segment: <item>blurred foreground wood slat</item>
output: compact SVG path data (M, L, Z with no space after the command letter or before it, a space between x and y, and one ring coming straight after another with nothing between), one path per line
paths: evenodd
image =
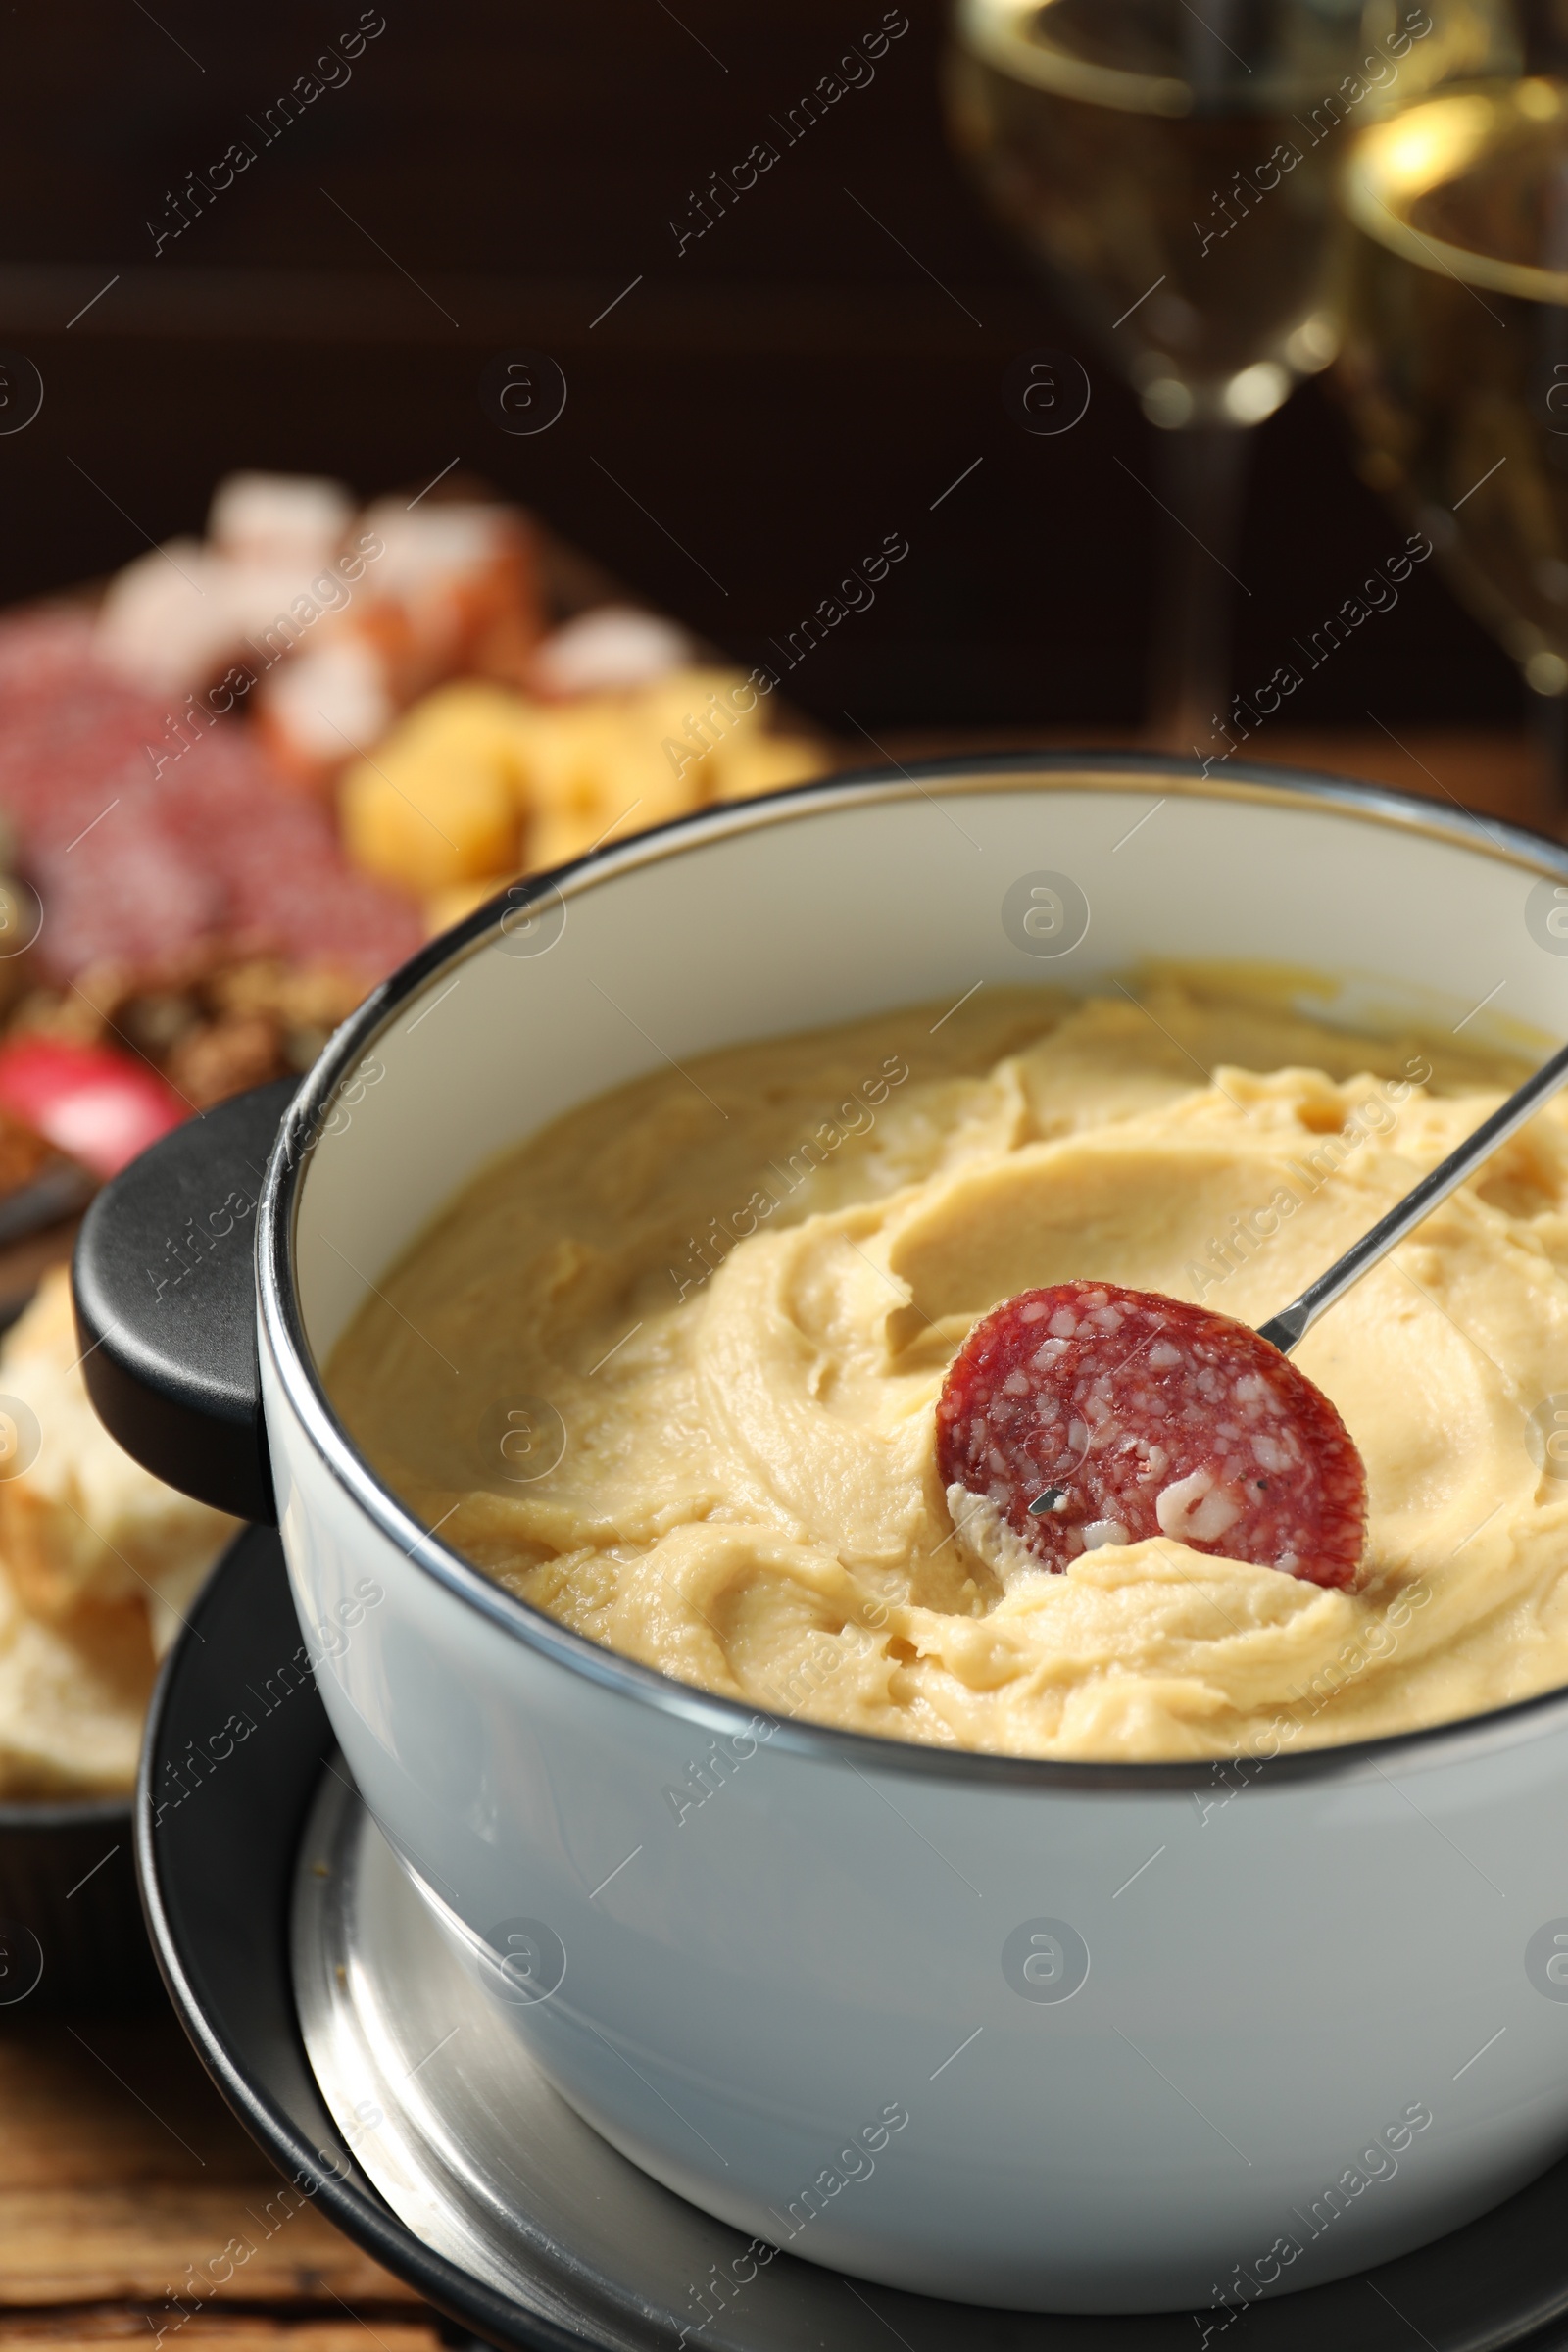
M226 2352L367 2352L367 2324L385 2352L434 2352L433 2322L412 2291L350 2244L309 2201L290 2191L228 2114L166 2007L142 2016L58 2018L23 2006L0 2014L0 2343L7 2351L35 2342L53 2347L178 2328L180 2343L220 2342Z
M220 2352L368 2352L372 2344L385 2352L436 2352L441 2340L432 2324L391 2320L377 2311L370 2324L352 2316L333 2322L280 2319L262 2314L234 2314L187 2319L178 2333L181 2352L205 2346ZM167 2320L143 2310L114 2306L52 2314L0 2315L0 2343L7 2352L69 2352L74 2345L149 2344L148 2318L153 2318L153 2337L161 2325L176 2324L180 2315L171 2312Z

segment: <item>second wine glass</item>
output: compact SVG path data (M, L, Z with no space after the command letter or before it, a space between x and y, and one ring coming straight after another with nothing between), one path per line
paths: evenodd
M1155 732L1180 749L1205 737L1227 704L1232 583L1250 430L1275 412L1301 377L1327 367L1338 351L1340 302L1335 179L1351 125L1454 74L1515 71L1518 48L1505 0L957 0L948 81L952 131L992 201L1162 432L1161 462L1150 490L1172 519L1152 683Z

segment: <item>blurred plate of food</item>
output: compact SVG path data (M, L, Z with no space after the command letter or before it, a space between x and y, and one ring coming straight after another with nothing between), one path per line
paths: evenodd
M63 1264L91 1191L173 1124L243 1089L306 1068L364 995L424 941L516 879L697 808L807 781L840 763L832 746L784 710L770 675L730 666L517 509L463 486L364 504L331 480L242 472L218 485L204 533L153 547L107 582L0 615L0 1328L13 1324L0 1349L0 2002L27 1993L33 1954L55 1992L125 1989L124 1938L141 1936L129 1880L129 1791L157 1657L236 1524L150 1479L100 1429L82 1384Z

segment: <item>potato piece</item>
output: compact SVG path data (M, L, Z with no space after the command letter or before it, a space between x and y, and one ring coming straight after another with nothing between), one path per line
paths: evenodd
M523 704L515 714L514 740L516 757L514 795L521 813L535 818L564 809L598 808L616 762L622 721L619 702L605 698L594 698L570 705ZM530 863L541 862L530 849Z
M36 1417L42 1437L35 1461L0 1485L0 1548L20 1601L39 1618L65 1621L82 1607L139 1602L152 1614L157 1635L169 1630L153 1603L164 1590L176 1609L239 1528L239 1522L164 1485L122 1451L96 1417L81 1375L67 1269L48 1273L35 1299L8 1336L0 1356L0 1393L25 1404Z
M753 797L829 773L835 761L819 744L805 738L761 735L727 741L716 747L712 757L717 772L713 799L724 801Z
M439 688L415 707L378 749L346 772L339 791L344 839L351 858L365 869L423 895L514 867L517 852L516 811L524 766L520 717L526 708L519 696L483 682L466 681Z
M363 869L420 895L512 866L516 857L518 829L514 797L502 762L466 748L445 749L439 736L405 742L401 731L372 758L351 766L340 785L340 820L347 854Z
M501 873L454 884L426 898L424 911L429 936L434 937L462 921L478 906L505 889L515 876L509 873Z
M543 870L580 856L597 843L616 839L689 810L697 802L690 785L678 778L660 744L619 705L582 712L580 735L553 772L541 771L538 812L527 842L529 864Z
M691 668L655 683L632 700L633 715L656 735L669 764L687 790L692 807L716 797L718 764L715 755L721 748L759 739L765 730L769 710L768 698L758 696L748 683L746 673L730 670Z
M482 681L462 681L436 689L407 711L392 740L400 750L416 746L421 753L466 756L483 763L495 762L510 782L519 763L518 719L528 707L520 696Z

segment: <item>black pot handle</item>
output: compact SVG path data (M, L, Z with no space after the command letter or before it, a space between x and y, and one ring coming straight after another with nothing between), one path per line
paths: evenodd
M276 1514L261 1400L256 1323L255 1227L265 1170L281 1118L299 1082L289 1077L232 1098L173 1130L145 1151L97 1195L87 1211L76 1245L72 1275L83 1371L91 1401L113 1438L149 1471L189 1495L248 1520L275 1524Z

